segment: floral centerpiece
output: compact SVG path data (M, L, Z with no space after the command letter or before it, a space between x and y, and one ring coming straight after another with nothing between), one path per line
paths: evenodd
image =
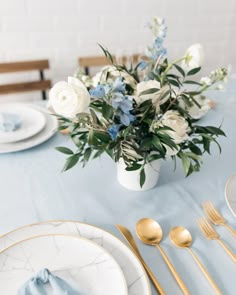
M203 126L199 124L199 119L208 112L211 107L211 101L205 97L204 92L210 89L219 89L223 86L220 82L225 81L227 74L226 69L220 68L211 72L209 76L194 81L193 76L200 72L203 58L203 50L200 44L192 45L180 59L170 62L167 58L167 51L164 44L167 29L163 19L156 18L148 25L154 36L154 42L147 48L146 53L136 66L118 64L108 50L100 46L111 65L104 68L93 78L80 73L75 77L69 77L67 82L58 82L49 92L49 104L57 115L60 122L60 130L68 128L70 136L76 147L75 151L65 147L57 147L59 151L68 155L64 170L72 168L75 164L80 163L85 166L87 162L105 153L122 166L127 173L137 172L139 188L143 187L148 180L147 172L154 163L163 159L170 157L174 160L180 158L187 176L200 169L202 155L206 152L210 154L210 147L213 142L220 147L217 141L217 136L224 136L224 132L220 128L213 126Z

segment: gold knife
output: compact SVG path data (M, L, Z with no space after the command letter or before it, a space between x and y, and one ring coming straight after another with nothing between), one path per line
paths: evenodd
M163 295L167 294L165 292L158 281L157 280L152 272L143 259L139 251L136 243L130 231L125 227L119 224L116 224L116 226L126 240L130 246L132 250L137 257L140 261L145 269L150 278L158 293L158 294Z

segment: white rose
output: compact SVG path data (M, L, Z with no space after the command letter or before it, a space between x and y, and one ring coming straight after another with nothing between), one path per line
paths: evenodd
M68 82L63 81L56 83L53 87L49 92L49 98L48 107L52 107L54 111L58 114L68 118L73 118L79 113L86 111L90 103L90 95L85 86L81 81L76 78L72 77L68 77Z
M199 67L202 65L204 58L204 53L203 48L201 44L198 43L193 45L188 48L185 55L185 59L182 64L183 67L188 69L189 70Z
M211 100L206 98L203 96L197 96L199 97L195 97L195 101L200 105L200 107L198 106L193 102L191 107L190 105L190 107L186 105L184 101L180 101L180 106L187 111L191 117L195 119L199 119L207 114L212 107L212 102Z
M145 101L149 99L151 99L153 104L156 108L158 110L159 110L159 106L167 101L169 97L167 95L164 99L160 99L162 94L168 89L165 87L161 89L160 88L160 84L158 81L154 80L150 80L148 81L143 81L137 84L137 87L135 100L137 104L140 104ZM150 94L140 94L143 92L150 89L159 89L155 92Z
M170 111L172 110L168 111L163 115L161 122L162 125L165 126L169 127L173 129L173 131L169 130L165 131L173 140L176 143L174 144L179 144L188 139L188 133L190 130L188 123L185 119L185 118L180 115L177 111Z

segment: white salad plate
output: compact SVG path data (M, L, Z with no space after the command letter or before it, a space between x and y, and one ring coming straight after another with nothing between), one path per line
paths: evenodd
M142 265L130 249L116 237L110 233L100 228L84 223L73 221L46 221L25 226L12 231L0 236L0 250L4 249L17 242L34 236L49 234L57 234L76 235L91 240L109 252L117 262L123 271L128 289L128 295L151 295L150 285Z
M58 124L57 118L49 113L49 111L45 108L37 106L31 105L29 106L38 113L42 113L41 114L45 119L46 120L44 128L38 133L35 135L24 140L15 142L13 143L0 143L0 154L3 153L8 153L20 151L31 148L40 144L46 141L50 138L57 132Z
M34 277L41 270L45 268L68 283L72 288L85 294L92 295L127 295L127 288L124 276L119 266L111 255L101 247L90 241L77 236L67 235L52 235L47 235L30 238L19 242L0 252L0 284L1 294L15 295L20 288L30 279ZM48 283L45 287L48 295L54 294L51 287Z
M37 134L45 127L46 121L45 115L41 112L25 104L15 103L7 103L3 104L0 104L0 113L6 113L18 115L21 121L21 126L17 130L9 132L0 131L0 143L2 144L11 143L27 139Z
M234 175L232 175L227 182L225 188L225 196L226 202L228 206L234 215L235 217L236 215L236 174Z

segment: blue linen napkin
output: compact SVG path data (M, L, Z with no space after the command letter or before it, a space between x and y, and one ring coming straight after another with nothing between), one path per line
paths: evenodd
M6 113L2 112L4 113L0 113L0 130L4 132L11 132L16 130L20 128L21 124L21 119L19 115L11 113Z
M54 293L52 294L57 295L87 295L83 292L78 290L76 290L70 286L67 282L58 277L53 275L48 269L45 268L40 270L37 274L26 282L19 290L17 294L18 295L47 295L46 290L45 292L44 285L46 284L50 284L52 288Z

